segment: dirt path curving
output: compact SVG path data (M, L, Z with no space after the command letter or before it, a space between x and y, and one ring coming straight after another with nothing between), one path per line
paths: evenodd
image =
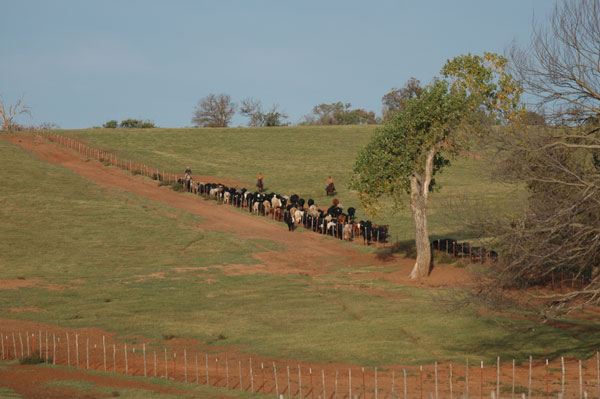
M415 261L397 256L380 256L364 253L336 239L311 232L300 227L293 233L288 232L285 225L254 216L238 209L220 204L188 193L178 193L165 186L159 188L156 181L112 167L108 167L99 162L91 161L77 153L35 135L4 135L0 137L36 155L43 161L66 168L103 187L128 191L145 198L196 214L204 219L201 225L203 229L225 232L241 238L254 238L270 240L280 245L284 249L276 251L265 251L255 256L264 264L264 268L256 268L257 272L264 272L273 274L306 273L313 275L332 273L331 266L367 264L377 266L395 266L398 270L391 273L373 273L370 277L386 279L399 284L434 288L461 285L470 280L468 273L462 269L443 265L437 266L430 277L418 280L412 280L407 277ZM222 180L214 177L214 181Z

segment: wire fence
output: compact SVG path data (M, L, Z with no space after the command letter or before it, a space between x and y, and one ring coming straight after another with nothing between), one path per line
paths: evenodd
M142 343L133 344L110 342L106 336L88 336L76 333L40 331L1 332L1 360L25 360L34 356L44 363L132 376L167 379L180 382L264 394L278 398L317 399L437 399L441 398L462 399L489 397L493 399L570 398L600 398L600 352L586 359L530 359L520 364L498 357L495 364L473 363L467 359L465 363L437 363L419 366L351 367L283 362L262 359L235 353L202 353L192 350Z

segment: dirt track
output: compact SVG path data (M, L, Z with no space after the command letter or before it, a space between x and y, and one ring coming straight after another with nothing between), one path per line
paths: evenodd
M224 206L197 196L175 192L168 187L158 187L156 181L139 176L135 176L120 169L106 166L100 162L90 161L76 153L33 135L2 135L1 137L36 155L42 160L71 170L81 176L106 188L126 190L143 197L198 215L204 219L201 227L208 230L222 231L243 238L257 238L271 240L283 246L285 251L266 251L257 255L263 266L255 270L274 274L300 272L312 274L328 273L329 266L333 263L339 264L339 259L348 259L348 266L356 264L393 265L398 267L397 272L377 274L373 277L383 278L405 285L432 287L451 286L465 283L469 276L462 269L441 265L437 266L430 277L415 281L407 277L415 261L384 253L378 255L362 253L336 239L307 231L300 227L292 234L283 223L275 223L228 206ZM220 181L216 177L212 181Z

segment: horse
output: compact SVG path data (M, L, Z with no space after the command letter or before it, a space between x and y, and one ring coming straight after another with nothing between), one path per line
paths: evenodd
M326 195L329 196L334 196L335 194L335 187L333 183L330 183L326 188Z
M263 192L264 188L264 184L262 179L258 179L260 180L257 180L256 187L258 188L259 192Z
M191 174L187 173L186 173L184 177L185 187L188 192L191 192L191 187L192 181L193 179Z

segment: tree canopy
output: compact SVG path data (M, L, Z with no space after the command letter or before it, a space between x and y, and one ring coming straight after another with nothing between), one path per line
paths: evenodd
M362 124L372 124L379 123L373 111L367 111L360 108L352 109L352 104L350 103L335 102L330 104L320 104L314 107L311 114L305 116L304 124L321 125L339 125Z
M226 94L210 94L207 96L202 98L198 103L193 115L192 122L194 125L204 127L227 127L229 124L235 112L235 105L232 101L230 96Z

